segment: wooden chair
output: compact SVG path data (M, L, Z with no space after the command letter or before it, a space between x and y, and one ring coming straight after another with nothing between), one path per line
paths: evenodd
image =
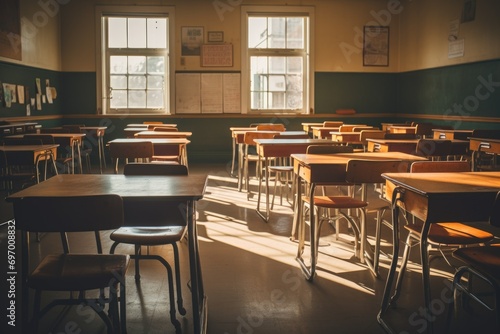
M274 124L258 124L256 130L259 131L271 131L284 132L286 129L284 125L285 124L281 124L278 123Z
M463 294L462 302L465 303L469 300L473 300L488 310L494 312L496 318L497 332L500 331L500 243L482 246L459 248L452 253L453 257L461 261L463 264L455 273L452 286L453 296L453 302L449 307L447 321L447 329L449 329L452 314L455 310L455 316L458 316L460 294ZM500 193L498 193L492 208L489 221L490 225L496 229L500 228ZM485 297L485 292L474 288L482 284L475 285L476 278L492 289L493 298L488 301Z
M430 246L437 247L439 254L450 266L452 266L446 257L444 250L451 247L453 249L472 245L483 244L493 240L494 236L490 233L459 222L444 222L432 224L429 230L427 238ZM394 300L398 298L401 290L404 274L407 264L411 248L419 243L421 236L421 231L423 226L423 222L419 220L413 219L413 222L405 225L404 228L408 231L403 254L401 267L396 284L396 290ZM430 172L434 173L439 172L470 172L470 164L466 161L420 161L412 163L410 168L410 172L415 173ZM430 264L432 259L437 258L429 255L430 250L427 250L427 256Z
M22 294L23 322L28 323L30 299L27 288L35 289L33 316L29 324L31 333L38 332L39 321L54 305L86 305L91 307L107 325L109 333L126 332L126 290L125 278L130 259L129 255L116 255L102 254L101 244L98 231L119 228L123 222L123 205L121 197L117 195L94 195L90 196L25 197L14 201L14 215L17 229L22 231L22 252L23 256L22 269ZM55 232L61 234L62 253L47 255L30 274L28 232ZM94 253L70 253L66 232L87 232L94 231L98 250ZM55 299L41 309L41 296L43 291L80 291L78 298ZM85 298L85 291L100 290L99 298ZM108 312L103 311L106 303L110 306ZM106 290L110 291L108 298L103 295Z
M294 187L293 166L290 161L290 158L281 158L277 159L277 163L269 166L268 167L269 174L270 176L274 174L274 180L273 193L271 203L271 211L274 206L274 202L277 191L277 185L280 181L280 205L283 205L282 199L283 197L283 188L285 188L286 196L288 202L290 193L292 199L294 198L293 191ZM273 137L275 139L309 139L309 134L286 135L278 134ZM291 187L289 188L288 186L291 181ZM292 206L294 203L292 201Z
M323 127L339 127L343 125L343 122L341 121L324 121L323 123Z
M498 160L498 155L487 152L481 151L482 146L479 146L479 150L470 158L474 160L473 164L476 171L496 171L500 170L500 166ZM474 129L471 137L475 138L500 139L500 129Z
M400 165L402 161L394 160L359 160L353 159L348 161L346 169L346 184L360 184L362 187L361 196L360 200L352 196L314 196L314 207L319 213L316 217L315 222L309 222L316 225L316 236L310 236L317 238L316 245L318 245L321 228L324 221L333 221L343 218L347 220L354 234L354 254L364 261L375 276L378 276L378 257L380 245L380 227L381 221L377 221L375 250L371 255L366 235L366 209L368 205L366 186L370 184L377 184L386 182L380 174L384 173L397 172L401 169ZM336 210L337 216L332 217L327 214L321 214L321 212L330 209ZM302 200L305 205L311 206L309 196L303 196ZM354 210L359 212L359 218L354 218L348 210ZM315 249L316 255L319 249Z
M89 173L91 173L91 164L90 157L93 151L92 146L93 146L89 140L85 138L81 141L80 150L80 156L82 160L85 160L87 171ZM62 128L68 130L70 134L71 133L83 133L82 128L83 127L85 127L85 124L71 124L69 125L63 125Z
M142 246L152 246L169 245L173 247L178 308L180 315L185 315L186 311L183 305L181 285L179 253L177 243L182 240L187 230L185 219L186 209L181 203L173 202L166 203L161 200L154 202L142 203L135 205L131 203L124 208L124 225L111 233L110 237L114 242L109 252L114 255L116 247L120 244L133 244L135 250L131 258L135 260L135 280L140 281L140 260L159 260L167 270L167 277L169 286L170 312L171 321L178 331L181 323L176 319L176 313L172 269L170 265L165 258L159 255L142 252ZM153 176L166 175L188 175L188 168L184 165L177 165L157 163L132 163L124 165L124 175L128 176L139 175L149 175Z
M450 140L432 139L419 139L417 143L416 148L415 155L422 156L427 158L431 160L447 160L447 157L452 154L452 144Z
M115 167L113 173L118 174L119 159L124 159L127 164L129 159L143 159L149 161L152 159L154 152L153 143L149 141L144 141L136 140L138 141L124 143L116 142L110 142L109 147L110 155Z
M261 131L258 130L254 131L249 131L245 132L243 142L244 140L243 161L243 177L247 191L249 193L249 173L248 166L250 162L256 162L256 176L258 176L258 168L261 168L258 164L259 159L258 155L250 151L251 148L255 148L255 144L254 139L272 139L276 135L280 133L276 131Z
M339 127L339 132L352 132L354 127L362 127L367 125L362 125L356 124L358 125L348 124L344 124Z
M386 134L387 133L381 130L379 130L365 129L360 131L360 143L361 141L363 147L363 151L366 151L367 147L368 144L367 139L384 139Z

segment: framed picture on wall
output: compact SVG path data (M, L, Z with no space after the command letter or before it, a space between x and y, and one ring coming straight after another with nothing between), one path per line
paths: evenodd
M381 26L364 26L363 45L363 66L389 66L389 27Z
M181 56L200 56L201 52L201 46L204 42L204 27L181 27Z

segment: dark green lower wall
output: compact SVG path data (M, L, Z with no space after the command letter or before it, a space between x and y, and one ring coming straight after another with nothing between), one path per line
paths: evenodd
M216 115L198 116L194 115L154 116L149 117L131 116L96 116L96 74L92 72L68 72L62 73L0 62L0 81L29 86L31 91L35 92L35 78L39 77L44 84L47 77L57 89L59 95L52 106L45 104L42 111L32 111L32 117L23 119L37 121L45 127L57 126L66 123L109 126L105 140L123 137L123 128L130 123L141 123L149 119L178 124L178 129L193 132L188 150L190 161L216 162L231 161L231 148L230 127L247 125L260 122L280 122L285 124L288 130L301 130L301 122L321 122L325 120L340 119L344 122L380 126L380 122L400 122L409 120L428 121L438 124L451 125L459 129L500 128L500 59L463 65L401 73L347 73L321 72L315 73L315 115L277 118L270 116ZM10 108L0 107L0 120L25 116L25 106L14 105ZM336 109L353 108L358 112L353 116L339 116L334 114ZM61 116L46 119L50 115Z

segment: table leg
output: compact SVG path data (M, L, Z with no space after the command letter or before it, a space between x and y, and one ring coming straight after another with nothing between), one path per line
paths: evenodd
M259 159L257 163L258 165L258 174L259 182L258 187L257 204L257 208L256 210L259 216L266 222L268 222L270 217L269 200L269 172L267 167L268 165L268 159L266 156L264 159L264 166L262 166L262 160L259 154ZM264 216L260 210L261 195L262 177L262 169L265 169L264 175L265 181L266 194L265 198L266 202L266 212Z
M310 205L309 216L310 214L310 266L307 266L302 256L304 252L305 246L305 219L299 217L298 232L299 243L297 255L296 259L298 262L305 276L308 281L312 281L315 275L315 271L317 262L317 228L315 220L316 220L314 212L314 200L315 184L311 182L309 191ZM298 190L298 196L300 196L300 190Z
M231 166L231 170L230 175L233 176L234 176L234 172L236 156L237 156L236 147L236 139L234 136L232 139L232 155Z
M188 246L189 248L190 272L192 300L193 316L194 334L206 333L207 325L207 297L205 296L203 284L197 237L196 212L196 201L189 201L187 205Z
M238 167L237 165L238 171L238 191L241 191L242 189L242 179L243 175L242 171L243 165L243 146L242 144L238 144Z

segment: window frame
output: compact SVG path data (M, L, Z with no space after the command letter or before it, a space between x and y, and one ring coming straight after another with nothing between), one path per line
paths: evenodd
M175 74L175 42L175 7L171 6L96 6L95 16L96 28L96 90L98 114L121 115L125 114L148 115L167 115L175 113ZM168 62L165 65L165 83L167 90L164 91L166 95L164 109L127 109L108 110L107 92L104 92L104 84L107 83L109 71L109 55L105 44L107 39L102 36L107 31L106 22L103 18L111 16L138 17L163 17L167 18L167 49L165 54L162 50L160 53L168 58ZM158 53L157 49L150 49L151 55Z
M284 115L289 114L293 115L310 114L314 107L314 7L308 6L241 6L241 102L242 114L271 114ZM305 27L305 33L306 51L303 74L304 85L303 98L303 109L299 110L277 109L251 109L250 96L250 57L257 54L264 56L288 55L291 56L299 54L302 56L303 52L299 52L290 50L282 53L277 53L278 49L261 49L257 53L249 51L248 44L248 18L251 16L258 16L262 17L281 16L287 17L300 16L308 17L308 23Z

